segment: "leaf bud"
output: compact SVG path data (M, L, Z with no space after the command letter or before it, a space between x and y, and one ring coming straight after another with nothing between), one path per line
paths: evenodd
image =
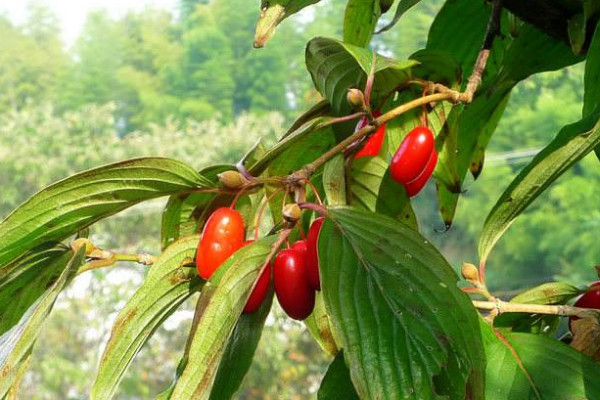
M479 272L476 266L472 264L466 262L462 264L461 273L464 279L473 284L476 284L480 282Z
M225 188L232 189L239 189L244 186L247 182L243 175L236 171L230 170L231 171L226 171L217 175L219 180Z
M361 90L354 88L349 88L347 94L347 100L353 110L362 110L365 106L365 101L363 92Z
M296 223L301 217L301 210L297 203L291 203L285 205L282 213L285 220L290 223Z

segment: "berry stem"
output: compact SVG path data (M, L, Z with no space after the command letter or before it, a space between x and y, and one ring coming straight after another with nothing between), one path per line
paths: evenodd
M495 301L483 301L473 300L472 303L477 309L497 312L498 315L505 313L520 313L539 314L564 316L593 317L598 318L600 315L600 310L575 307L564 305L545 305L529 304L511 303L496 299Z

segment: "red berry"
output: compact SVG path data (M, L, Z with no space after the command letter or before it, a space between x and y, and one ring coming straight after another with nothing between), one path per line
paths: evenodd
M274 261L273 273L275 292L279 302L284 311L292 318L298 320L304 320L312 313L315 302L315 291L309 287L306 274L306 266L304 254L294 249L286 249L279 252Z
M228 207L223 207L214 211L207 221L204 227L202 236L196 254L196 264L199 275L204 279L208 280L219 266L236 251L241 247L244 240L245 233L243 220L239 212Z
M244 313L249 314L254 313L262 304L267 295L271 278L271 264L269 263L265 268L257 281L247 302L243 311ZM254 240L248 240L242 244L242 248L243 247L254 242Z
M600 281L599 281L592 284L593 289L585 293L574 303L574 307L596 309L600 309ZM572 322L581 318L572 315L569 319L569 328L572 332Z
M378 128L368 139L360 151L356 153L355 158L358 158L368 156L375 156L379 155L383 142L385 138L386 130L386 125L382 123ZM367 118L363 118L357 126L356 131L360 130L368 124ZM377 118L382 115L377 111L373 112L373 116Z
M307 248L307 255L306 259L307 265L307 275L310 286L315 290L321 290L319 271L319 266L317 240L320 231L324 221L324 217L318 217L312 224L309 229L306 240Z
M428 167L432 154L435 150L435 139L432 132L426 127L421 126L412 130L404 139L392 159L390 169L392 178L399 183L405 185L414 181L421 176L424 170Z
M436 150L434 149L429 160L425 169L421 174L421 175L411 182L404 185L404 186L409 197L412 197L418 194L424 187L433 173L438 159L438 155Z

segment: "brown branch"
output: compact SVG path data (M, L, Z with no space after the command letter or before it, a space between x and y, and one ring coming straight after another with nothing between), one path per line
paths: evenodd
M600 314L600 310L574 307L563 305L547 305L525 304L505 302L500 300L492 301L483 301L473 300L472 302L476 309L494 311L499 314L508 313L519 313L538 314L564 316L593 317L599 318Z

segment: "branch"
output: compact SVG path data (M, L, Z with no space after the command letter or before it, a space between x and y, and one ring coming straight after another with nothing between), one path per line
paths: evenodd
M595 317L596 318L600 317L600 310L574 307L563 305L548 305L526 304L512 303L499 300L493 301L483 301L473 300L472 302L476 309L494 311L499 314L508 313L518 313L539 314L565 316L575 316L583 318Z

